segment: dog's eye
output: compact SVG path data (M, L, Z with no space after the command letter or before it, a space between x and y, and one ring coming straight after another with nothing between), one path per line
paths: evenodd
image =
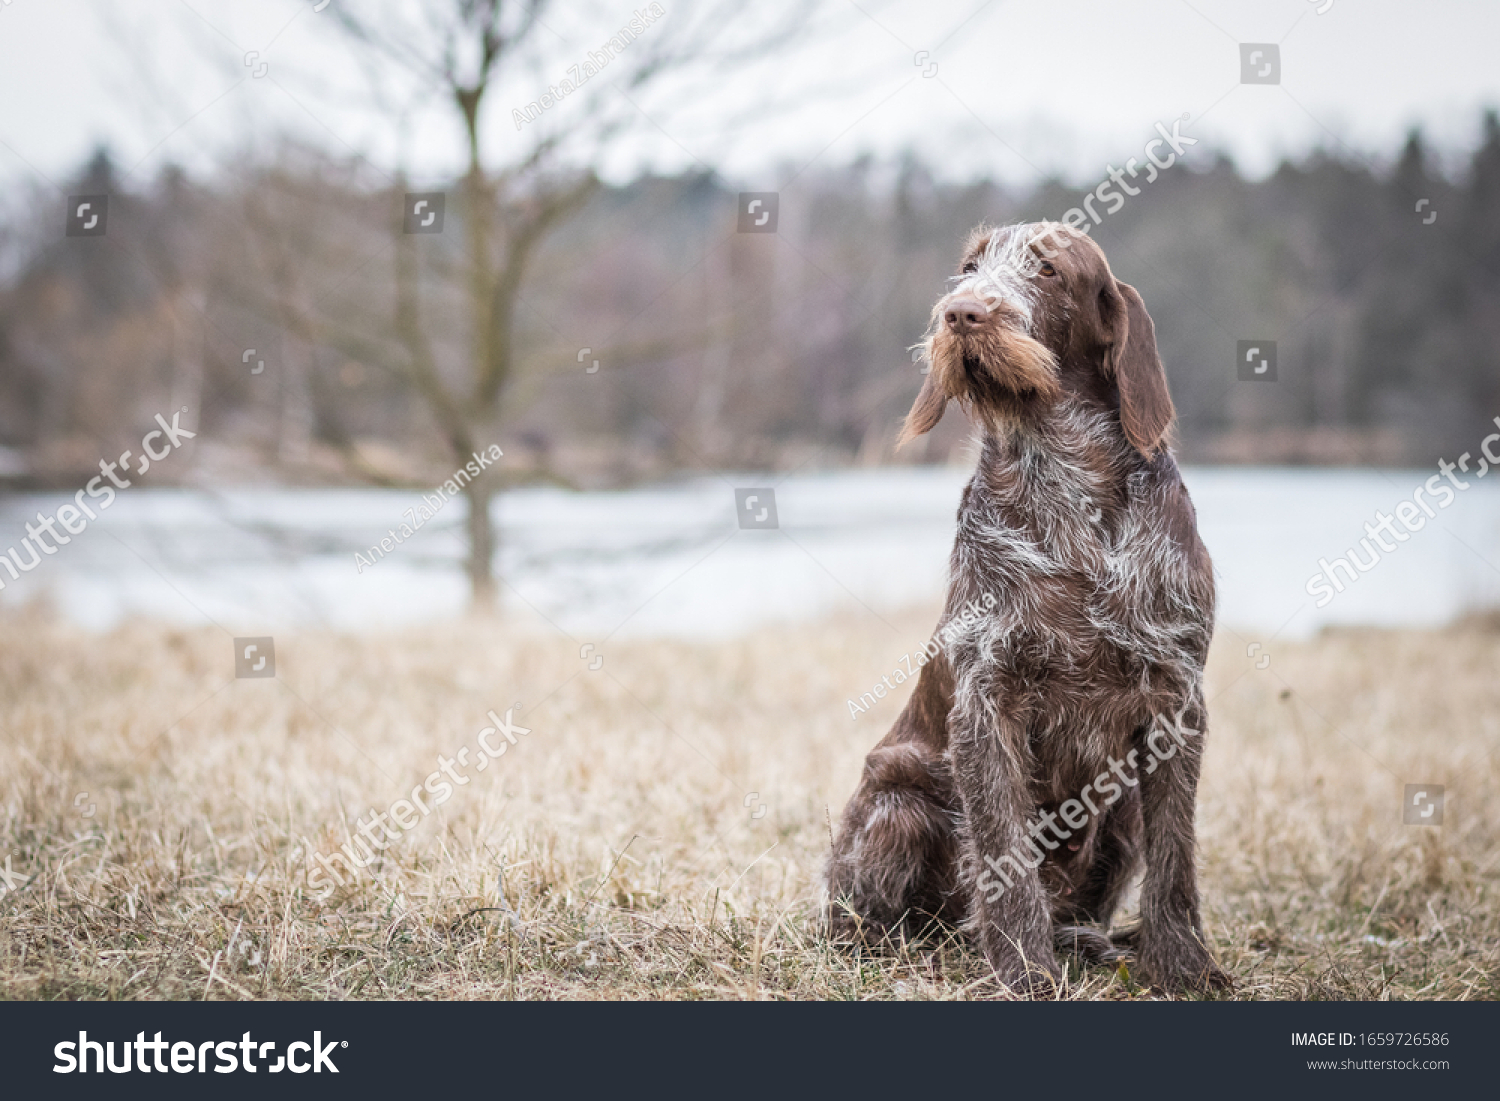
M1042 276L1053 277L1058 274L1055 268L1049 261L1043 261L1040 266L1039 271Z
M971 260L964 263L961 269L961 274L972 274L978 271L978 266L977 261Z

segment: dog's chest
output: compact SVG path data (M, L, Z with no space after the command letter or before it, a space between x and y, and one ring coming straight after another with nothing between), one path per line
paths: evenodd
M981 597L992 593L994 606L980 632L987 636L980 650L1004 672L1036 688L1060 677L1072 682L1072 691L1127 680L1138 682L1154 667L1180 664L1206 625L1207 612L1194 587L1186 550L1175 541L1164 515L1163 490L1143 471L1112 484L1080 467L1060 463L1032 471L1002 496L977 485L965 501L955 553L955 577Z

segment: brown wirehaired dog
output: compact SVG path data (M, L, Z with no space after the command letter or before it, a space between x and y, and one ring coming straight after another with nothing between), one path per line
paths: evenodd
M1159 988L1200 990L1229 984L1204 945L1195 870L1195 797L1206 725L1202 678L1214 621L1211 561L1197 534L1195 512L1164 439L1175 417L1151 321L1139 293L1116 279L1094 241L1054 222L975 230L952 291L937 303L925 345L930 370L906 422L903 442L935 427L951 399L965 406L984 431L981 459L961 501L946 606L913 696L889 733L866 758L860 785L843 814L828 868L829 914L835 936L868 940L917 933L934 921L965 924L1002 983L1041 993L1059 976L1058 949L1105 961L1120 954L1106 932L1125 888L1144 858L1140 927L1129 936L1139 969Z

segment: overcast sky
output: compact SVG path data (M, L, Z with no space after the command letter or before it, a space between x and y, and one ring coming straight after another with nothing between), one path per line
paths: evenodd
M746 185L773 186L788 169L845 163L866 152L885 158L914 147L952 178L990 175L1024 185L1055 171L1085 183L1143 149L1158 123L1190 115L1183 131L1231 154L1252 175L1322 143L1387 155L1410 126L1420 123L1442 150L1463 151L1475 142L1481 108L1500 104L1500 4L1490 0L929 0L907 3L829 1L821 25L757 68L663 99L607 167L618 177L645 165L669 171L702 164ZM458 163L459 137L443 114L415 111L402 132L358 90L368 86L317 0L0 0L0 181L63 181L100 141L140 180L170 162L204 173L233 163L233 153L289 132L342 153L357 152L387 170L403 150L417 177L440 179ZM509 111L544 90L546 71L556 80L643 5L566 4L548 15L545 62L496 90L487 124L498 158L516 138ZM1241 84L1241 43L1277 43L1282 65L1279 85ZM782 96L800 105L754 122L757 105ZM663 0L668 21L688 10L689 0ZM752 122L725 128L722 119L749 114Z

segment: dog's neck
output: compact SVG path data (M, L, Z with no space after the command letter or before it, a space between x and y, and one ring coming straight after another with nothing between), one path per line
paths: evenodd
M985 432L976 478L994 499L1020 514L1053 521L1063 517L1080 517L1097 524L1104 514L1128 505L1130 477L1150 465L1125 439L1116 413L1097 403L1066 397L1047 408L1020 418L1009 418Z
M1085 468L1103 475L1125 476L1145 466L1147 461L1126 441L1117 413L1100 404L1069 395L1045 408L1029 410L1025 416L1007 417L985 428L981 466L1018 466L1023 472L1042 471L1052 466Z

